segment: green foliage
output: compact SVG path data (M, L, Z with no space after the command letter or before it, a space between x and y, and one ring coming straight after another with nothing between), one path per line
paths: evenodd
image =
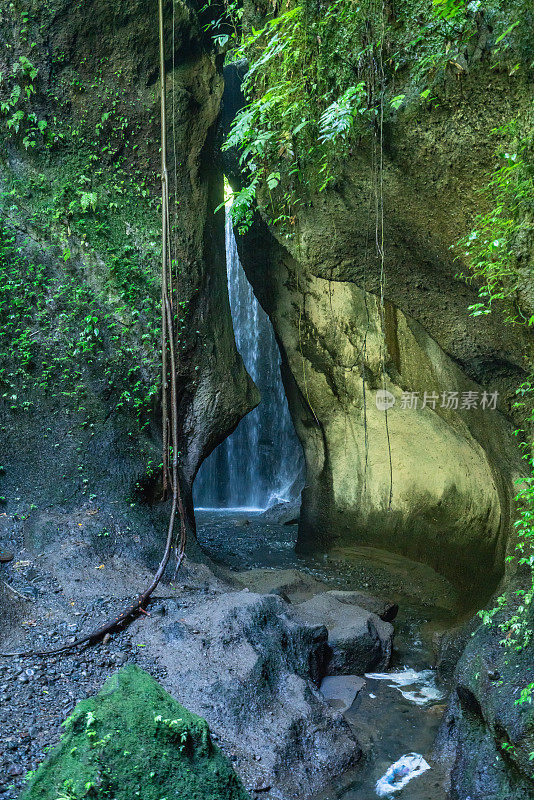
M59 272L32 257L31 241L18 242L8 226L0 227L0 391L2 398L12 411L28 411L45 396L50 402L56 398L64 406L82 410L92 392L109 394L111 388L120 387L115 408L129 411L139 431L148 424L158 390L157 358L159 350L159 327L157 323L157 292L133 254L110 255L109 269L116 279L97 293L87 281L79 266L66 264ZM132 318L141 342L135 342L123 320ZM123 297L115 292L116 300L110 300L109 290L113 283L125 291ZM133 310L128 305L128 300L134 304Z
M315 18L304 5L298 5L271 19L259 30L252 30L235 52L235 58L247 58L250 66L242 87L250 103L236 117L224 148L239 148L241 166L250 176L250 182L235 197L231 214L241 230L250 222L255 195L263 186L267 189L274 222L282 223L288 234L294 221L294 212L298 204L299 186L322 192L333 178L334 163L339 163L353 126L361 119L364 129L372 116L368 108L368 94L364 80L354 81L354 71L342 65L336 74L327 63L325 44L330 50L333 37L340 51L342 37L361 39L364 21L358 9L348 13L349 7L346 0L336 0L321 19Z
M521 294L531 286L532 276L528 263L528 249L532 234L534 211L534 173L532 161L533 134L524 119L517 118L492 132L503 140L497 151L498 165L492 174L484 193L489 210L475 218L475 228L458 242L457 248L462 250L474 277L480 281L479 302L470 307L472 317L491 313L494 304L500 301L510 323L533 326L534 317L524 313ZM505 594L500 596L494 608L479 612L483 623L489 625L496 621L502 636L501 645L519 652L530 646L533 640L534 590L534 461L527 439L523 445L530 472L521 482L516 499L518 515L515 525L516 543L514 553L506 558L518 568L527 567L530 574L530 586L516 590L512 596ZM526 408L525 427L534 422L532 414L528 415L529 401L533 397L534 380L528 380L519 388L516 408ZM532 703L533 683L523 688L516 704Z
M11 70L7 75L0 72L0 125L4 125L8 132L16 135L20 134L25 149L34 148L40 140L50 146L51 140L48 130L48 122L44 119L37 116L36 112L32 110L31 102L32 96L36 93L35 82L38 76L38 70L26 56L22 55L13 63Z
M80 204L82 212L86 212L89 210L96 211L96 207L98 199L96 192L84 192L86 191L80 193Z
M361 81L358 85L349 87L340 98L329 105L322 114L319 120L319 142L323 143L328 142L335 144L339 139L345 140L350 132L354 123L357 114L364 114L367 110L365 82Z
M463 13L466 4L464 0L433 0L433 4L435 8L438 17L448 19L453 19Z
M29 46L24 54L24 37L17 37L14 23L10 53L13 63L0 82L0 147L14 156L18 148L31 149L32 157L9 157L2 165L2 193L0 199L0 394L13 412L27 411L46 398L78 411L89 420L92 399L102 398L125 417L130 437L149 425L159 392L160 325L159 320L159 224L157 191L151 191L152 175L135 163L141 101L127 97L120 84L120 71L105 75L103 66L97 67L91 84L69 69L62 73L62 52L54 56L56 73L53 95L41 80ZM72 105L72 91L82 93L91 89L91 102ZM13 232L30 228L33 239ZM40 115L44 107L47 119Z
M529 326L534 325L534 317L524 311L524 295L532 286L531 252L534 211L534 172L532 158L534 137L528 119L518 117L492 132L502 138L497 152L498 166L491 175L483 196L490 209L475 218L475 228L460 240L456 248L461 249L474 277L480 281L479 302L470 307L473 317L490 313L497 304L504 309L508 322ZM517 431L530 472L521 481L516 499L517 511L514 552L506 558L517 569L527 569L530 577L528 586L500 596L495 607L478 612L484 625L496 624L502 636L501 645L518 653L532 646L534 638L534 459L528 433ZM530 410L534 393L534 375L519 387L515 407L524 411L524 425L527 432L534 422L534 414ZM523 686L515 705L532 704L534 683Z
M508 318L515 323L530 325L534 324L534 317L526 315L522 309L521 292L527 290L532 277L529 273L528 254L524 252L533 231L534 205L534 165L533 158L534 134L528 126L525 134L520 133L524 125L524 119L516 118L507 124L493 131L495 135L501 136L503 140L497 151L498 166L492 174L484 193L484 199L490 206L487 212L476 217L473 230L461 239L456 247L461 250L471 270L472 276L480 281L479 297L481 301L470 307L473 316L490 313L494 301L506 301L509 309Z
M521 480L521 485L516 498L518 509L518 517L515 523L517 541L514 554L508 557L508 561L516 562L517 566L528 565L531 576L531 583L528 589L518 589L513 596L501 595L497 601L497 606L492 609L478 612L484 624L491 624L496 616L499 615L498 627L503 634L502 645L519 651L530 646L533 639L532 618L534 595L534 461L531 455L527 459L531 472L526 478Z
M310 193L323 192L341 177L346 157L361 139L379 135L377 129L408 107L419 103L430 109L439 105L439 94L448 75L453 79L467 71L467 57L515 72L521 65L510 66L507 57L531 46L530 14L525 14L515 23L516 6L522 10L521 0L504 5L492 1L483 8L479 2L453 0L398 0L393 10L369 0L357 4L347 0L335 0L319 11L312 0L307 0L267 19L257 30L234 1L216 24L217 38L225 30L225 45L234 38L233 59L247 59L249 68L242 85L248 104L236 117L225 147L239 149L242 171L250 180L237 195L232 213L241 230L250 224L255 197L261 197L262 208L271 210L271 223L278 224L289 236L295 224L299 206ZM493 33L485 54L478 46L480 26L484 23ZM275 169L281 174L277 185L267 185ZM240 39L240 22L246 34Z

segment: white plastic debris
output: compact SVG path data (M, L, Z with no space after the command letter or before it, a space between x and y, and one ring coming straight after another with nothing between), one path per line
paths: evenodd
M441 691L435 687L427 685L411 691L405 691L399 688L401 695L406 699L418 705L424 705L430 702L442 699L443 695Z
M375 788L376 794L380 797L387 797L401 790L410 781L414 778L419 776L431 768L422 755L413 752L403 756L390 766L384 775L377 782Z
M368 673L364 676L369 679L390 681L389 688L396 688L402 695L406 699L418 705L424 705L427 703L442 699L443 693L435 686L435 673L431 670L425 670L417 672L409 667L399 672L383 673ZM405 687L414 687L408 691Z

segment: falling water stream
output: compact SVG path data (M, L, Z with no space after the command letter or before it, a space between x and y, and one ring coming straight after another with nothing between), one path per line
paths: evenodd
M242 420L236 429L209 457L201 467L195 483L195 507L224 509L235 508L264 509L278 502L295 498L297 491L296 483L302 470L302 454L292 423L280 374L280 353L269 318L257 301L240 263L229 210L227 205L225 229L228 290L236 343L245 365L261 394L261 404Z

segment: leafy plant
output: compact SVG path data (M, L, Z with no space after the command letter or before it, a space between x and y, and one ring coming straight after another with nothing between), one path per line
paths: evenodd
M510 11L501 13L495 1L482 10L479 1L449 0L400 0L391 14L371 0L356 4L348 0L335 0L319 12L309 0L285 7L283 13L268 15L259 29L244 16L237 2L230 3L214 25L216 40L228 47L232 42L231 59L249 64L242 85L248 104L235 117L225 148L237 148L246 185L236 194L232 214L242 231L251 223L253 206L257 198L264 212L270 211L270 221L291 236L297 217L297 210L310 194L321 192L334 185L343 168L345 157L361 138L375 135L379 108L381 119L419 102L429 110L438 106L443 79L466 71L465 51L474 47L480 16L485 14L496 34L488 50L493 59L516 36L528 36L528 20L520 24L510 21ZM281 173L276 185L269 178L276 172ZM406 89L399 95L399 79Z
M363 114L367 112L366 93L366 83L362 81L356 86L349 87L340 98L328 106L322 114L319 120L319 142L323 143L328 142L334 144L340 139L345 140L353 125L357 114Z
M470 307L474 317L490 313L495 301L507 301L509 309L508 317L512 322L527 325L534 325L534 317L526 315L522 308L521 293L528 283L528 275L521 263L521 256L534 212L534 171L532 159L534 138L531 129L525 134L521 134L522 119L517 118L492 132L504 138L504 142L497 150L498 165L484 191L484 198L491 206L486 213L477 215L474 222L474 228L460 240L456 246L457 251L462 250L473 277L480 281L479 302Z
M15 134L23 133L22 144L26 150L35 147L39 140L50 146L51 140L48 134L48 122L44 119L39 119L30 106L30 100L36 92L34 83L38 76L39 71L26 56L21 55L13 64L8 75L0 73L0 118L4 117L7 130Z
M87 192L85 191L80 193L80 205L83 213L85 213L89 210L96 211L96 208L98 200L98 195L94 192Z

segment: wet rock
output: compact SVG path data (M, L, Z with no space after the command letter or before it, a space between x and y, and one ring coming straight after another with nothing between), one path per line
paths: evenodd
M432 638L432 644L436 660L436 667L441 678L447 681L451 681L453 677L458 662L464 650L472 635L478 626L478 618L475 618L446 630L435 632Z
M17 587L17 591L25 598L30 601L34 601L38 598L39 594L38 590L35 586L28 584L23 584Z
M452 694L448 711L439 733L437 751L441 757L446 756L452 764L451 781L453 800L483 797L497 797L509 800L530 800L534 790L531 755L534 748L534 709L531 703L518 704L519 692L534 681L531 647L505 647L501 646L502 632L497 625L480 625L468 643L458 665L455 677L455 690ZM534 609L527 609L526 623L530 629L534 624Z
M254 786L254 791L260 793L268 791L271 789L271 784L270 786L269 782L260 780Z
M342 713L348 710L352 705L358 694L365 685L366 681L364 679L354 675L345 675L341 676L327 676L323 680L319 689L331 707Z
M394 629L389 623L382 620L376 615L356 605L340 600L337 592L326 592L298 605L295 610L299 617L310 624L325 624L328 630L328 642L331 649L331 655L327 670L329 675L343 675L354 674L361 675L374 669L383 669L388 666L391 654Z
M199 603L191 609L182 611L178 620L167 618L158 622L160 629L159 636L151 642L151 652L169 670L166 685L196 713L201 714L236 754L239 773L253 784L258 778L258 762L261 756L261 778L276 787L287 798L307 798L326 787L332 778L355 764L361 752L358 742L345 721L330 708L315 686L324 675L327 632L324 626L311 624L294 615L289 607L278 596L242 591L221 595Z
M331 595L336 597L340 602L359 606L379 616L383 621L392 622L397 616L399 609L398 604L374 596L362 591L340 591L336 590L331 592Z
M160 602L155 603L150 605L150 614L162 616L166 616L165 615L167 611L165 604Z
M233 576L236 581L259 593L274 593L287 598L292 602L298 602L306 599L320 591L324 591L325 585L306 573L292 568L279 570L267 569L255 569L237 573Z
M260 517L267 522L289 525L298 524L300 511L300 500L294 500L292 501L283 501L272 506L265 511Z

